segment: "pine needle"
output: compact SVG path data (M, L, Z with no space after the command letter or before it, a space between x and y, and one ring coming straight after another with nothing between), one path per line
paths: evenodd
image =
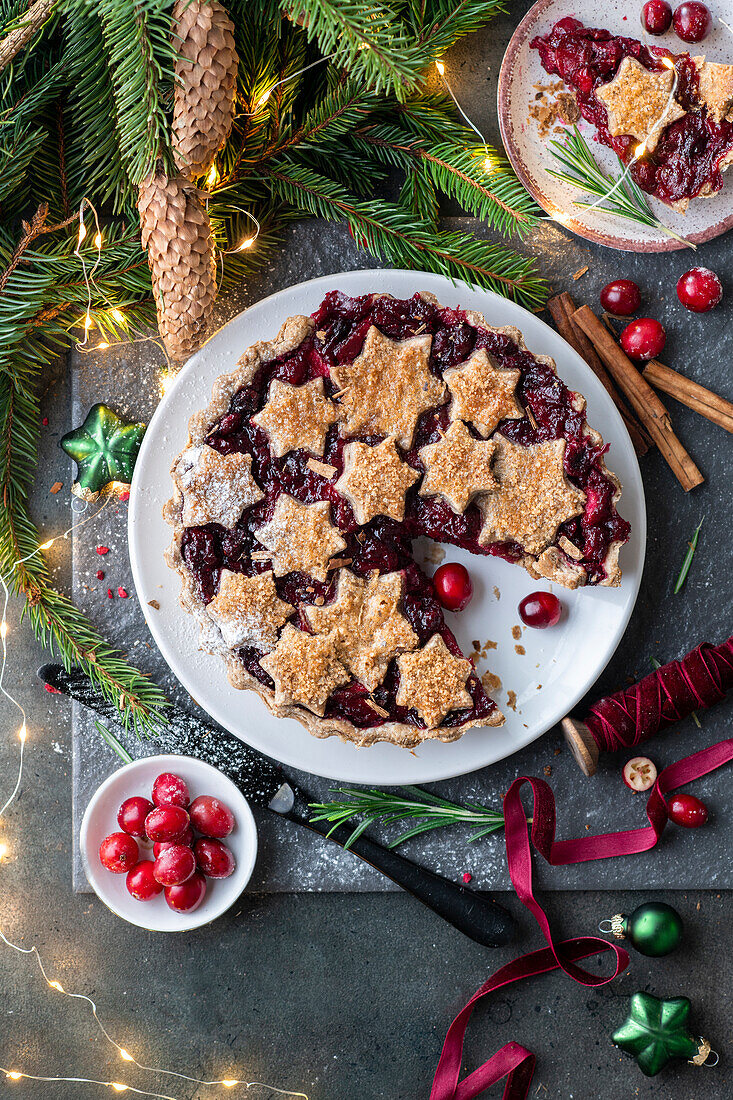
M703 520L701 519L695 530L691 540L676 582L673 590L673 594L678 594L684 585L689 572L696 549Z

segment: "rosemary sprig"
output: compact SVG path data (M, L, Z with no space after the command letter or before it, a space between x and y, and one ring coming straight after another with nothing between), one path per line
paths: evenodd
M606 175L596 161L587 143L576 126L566 136L566 141L553 140L549 142L551 155L564 167L562 171L548 170L550 175L572 186L577 187L595 198L595 202L574 200L575 205L585 209L599 205L598 200L603 200L604 204L599 209L617 216L658 230L694 249L696 245L677 234L658 219L652 210L644 193L626 172L626 167L622 176Z
M702 519L696 528L692 538L688 545L688 549L686 554L679 574L673 590L673 594L678 594L683 587L690 569L697 546L701 527L703 522Z
M95 726L97 731L104 740L126 764L133 761L132 757L112 733L106 725L99 720L95 719Z
M504 819L501 813L478 804L459 805L413 786L406 786L400 789L410 794L409 798L379 790L363 790L348 788L333 788L332 792L348 796L347 800L310 804L312 821L332 821L333 827L329 832L357 817L362 817L346 843L347 848L375 821L381 820L387 825L407 819L415 819L418 823L392 840L388 846L393 848L418 835L445 826L462 824L471 829L473 834L468 839L472 842L503 827Z

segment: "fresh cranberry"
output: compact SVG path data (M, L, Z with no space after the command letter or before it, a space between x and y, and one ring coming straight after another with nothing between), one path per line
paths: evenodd
M108 871L117 874L126 873L139 861L139 850L136 840L126 832L116 832L106 837L102 842L99 849L99 857L102 864Z
M145 822L148 815L154 808L153 803L141 796L134 796L125 800L120 806L117 817L118 823L124 831L132 836L139 837L145 837Z
M459 611L464 609L470 601L473 591L471 579L467 569L461 563L446 563L438 568L433 577L433 581L438 599L444 608L453 611Z
M222 839L231 833L235 824L235 819L233 813L223 802L213 796L203 795L196 798L191 804L189 809L191 821L196 829L206 837Z
M174 806L155 807L148 815L145 821L145 830L149 839L153 841L178 840L182 837L189 823L189 815L182 807Z
M129 893L139 901L147 901L162 893L163 887L155 878L153 874L154 863L150 860L141 860L127 873L126 884Z
M675 9L673 17L674 30L681 39L688 43L698 43L706 37L712 27L712 16L706 5L698 0L687 0Z
M182 845L188 847L193 847L194 841L194 835L193 831L189 825L181 836L175 840L159 841L155 842L153 846L153 853L156 859L161 852L174 845Z
M617 279L606 285L600 292L601 305L607 312L617 316L629 316L638 310L641 303L641 295L638 285L629 279Z
M175 805L185 809L190 801L190 796L188 786L182 778L172 773L162 773L155 779L152 790L152 800L156 807L161 807L167 805Z
M191 848L181 845L172 844L156 857L153 872L155 879L164 886L175 886L181 884L191 877L196 868L196 858Z
M666 333L661 323L652 318L645 317L630 322L621 333L620 342L623 349L630 358L639 362L645 362L654 358L660 354L664 347L666 340Z
M664 0L647 0L642 9L641 23L644 28L649 34L656 35L664 34L669 28L672 22L672 7Z
M183 883L179 885L165 887L165 899L169 907L177 912L186 913L191 912L197 908L203 900L206 892L206 881L204 877L199 871L195 871L193 875Z
M676 824L688 828L697 828L703 826L708 820L708 808L700 799L693 795L685 793L673 795L668 802L668 811L670 820Z
M198 867L207 877L217 879L228 878L233 872L236 865L234 856L230 849L220 841L215 839L200 838L195 842L194 851Z
M677 295L683 306L690 311L697 313L704 313L714 308L721 300L724 292L718 275L709 269L701 267L695 267L682 275L677 283Z
M528 626L541 629L556 625L560 618L562 607L560 600L552 593L541 591L536 591L525 597L519 604L519 614L523 622Z

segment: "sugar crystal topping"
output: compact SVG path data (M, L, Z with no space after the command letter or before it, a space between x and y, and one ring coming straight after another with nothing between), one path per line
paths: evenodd
M666 68L658 72L651 72L633 58L625 56L613 79L596 90L596 96L606 107L608 114L608 129L612 136L631 135L646 145L648 151L654 150L664 129L687 113L671 95L675 79L674 69Z
M294 386L275 378L271 383L267 402L261 411L252 417L252 421L269 434L272 451L276 457L282 457L291 450L304 449L317 456L323 455L325 438L329 428L338 418L336 406L324 396L324 379L319 377L299 386Z
M405 512L405 493L421 475L401 459L393 438L389 437L374 447L357 441L345 445L343 455L343 472L336 484L336 489L351 503L357 523L364 524L380 513L396 520L403 520Z
M329 561L333 555L345 549L347 544L330 520L330 505L327 500L308 505L300 503L286 493L282 493L278 498L271 520L259 528L255 533L256 540L272 553L272 567L276 576L282 576L293 571L303 571L322 581L327 577Z
M189 447L180 457L174 470L174 476L183 495L182 523L188 527L202 525L213 522L230 529L237 523L244 509L261 500L264 495L251 474L252 459L249 454L234 453L223 457L206 443L196 447Z
M482 436L488 437L503 418L522 418L525 413L515 397L515 390L521 376L519 370L498 368L485 349L481 348L464 363L445 371L444 376L452 397L450 412L452 420L460 419L471 423Z
M249 645L262 650L273 648L277 642L279 628L283 626L294 610L293 606L278 597L272 570L250 577L224 568L221 572L218 593L206 608L208 614L218 626L225 644L231 649Z
M476 440L462 421L458 420L452 422L443 436L436 442L423 447L418 453L426 471L419 491L421 495L437 494L443 496L455 513L462 513L476 494L496 488L497 483L491 471L492 460L497 446L492 440Z
M468 659L452 656L440 634L435 634L422 649L400 656L397 660L400 676L399 686L396 698L397 705L415 709L429 729L437 727L450 711L472 707L472 699L465 686L473 667Z
M282 631L277 645L273 651L259 661L260 665L273 679L275 686L275 705L299 704L319 715L323 715L327 699L336 687L350 680L349 673L339 659L335 634L312 635L287 624Z

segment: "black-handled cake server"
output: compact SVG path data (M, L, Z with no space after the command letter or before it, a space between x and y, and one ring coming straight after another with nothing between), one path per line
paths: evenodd
M155 734L154 741L165 752L196 757L216 767L230 778L252 804L267 808L285 818L325 837L331 828L327 822L311 822L308 813L309 795L287 778L282 768L213 722L209 724L170 703L166 712L167 726ZM460 931L483 946L502 946L513 939L514 923L510 913L496 902L415 864L399 854L362 835L347 849L411 894ZM50 687L76 700L119 728L119 715L115 707L104 698L80 669L65 670L62 665L50 663L38 669L38 677ZM329 838L344 848L351 832L343 826L330 833Z

